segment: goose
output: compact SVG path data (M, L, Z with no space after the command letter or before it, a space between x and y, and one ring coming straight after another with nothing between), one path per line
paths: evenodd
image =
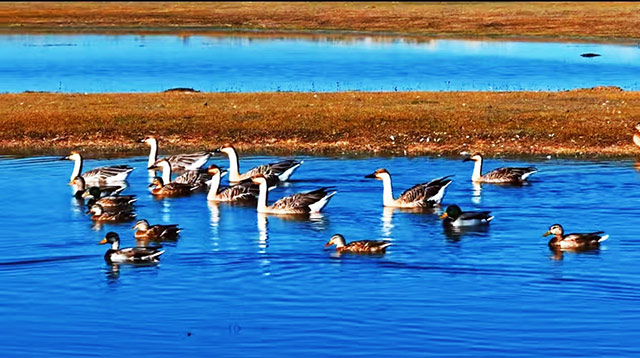
M159 177L155 177L149 187L152 188L151 193L156 196L165 197L171 197L184 196L189 195L195 191L199 187L191 185L180 183L171 182L165 185L163 179Z
M490 211L473 211L463 212L459 206L454 204L447 207L446 211L440 217L443 221L443 225L446 227L465 227L486 225L495 218L490 215Z
M107 166L96 168L81 174L83 165L83 159L80 153L76 151L72 151L69 156L61 158L61 160L72 160L75 162L73 171L70 178L70 182L76 177L81 175L85 180L87 182L103 184L106 183L121 183L125 181L130 173L134 168L127 165Z
M337 192L328 187L320 188L309 192L299 193L284 197L275 202L273 205L267 206L268 197L267 178L262 174L258 174L252 177L252 182L259 185L259 191L257 209L258 213L283 214L301 214L318 213L326 206L333 195Z
M204 166L211 156L211 152L198 152L196 153L172 155L164 158L170 163L173 170L197 170ZM158 160L157 156L158 148L158 140L153 136L147 136L140 141L150 146L150 152L148 160L148 169L153 169L153 168Z
M426 183L418 184L406 190L396 199L393 198L391 175L386 169L382 168L370 174L365 176L365 178L374 178L383 182L383 205L386 207L411 208L416 208L433 207L439 205L444 197L445 191L452 181L449 176L438 178Z
M96 204L100 204L105 211L124 211L133 209L133 205L138 199L133 195L125 195L101 196L101 190L97 187L92 187L81 196L84 198L89 198L86 205L89 207L91 207Z
M113 246L105 253L104 258L108 263L135 262L152 262L158 260L159 256L166 252L160 248L162 247L138 247L124 248L120 249L120 239L118 234L114 232L109 232L98 244L102 245L109 243Z
M171 165L167 159L161 159L155 163L155 164L151 169L161 168L162 172L162 178L164 183L170 183L187 184L193 186L195 190L206 188L207 182L211 177L206 171L196 170L189 170L177 177L173 181L171 180L172 174L172 169Z
M287 160L257 166L242 174L239 173L239 161L236 150L233 146L227 144L214 151L225 153L229 159L229 182L236 183L246 179L249 179L258 174L262 174L266 176L272 175L276 175L281 182L288 181L293 172L305 161Z
M386 248L392 244L387 241L361 240L348 243L345 242L345 238L340 234L334 234L325 245L325 248L335 245L337 253L342 253L346 252L350 253L367 254L383 254L386 252Z
M181 230L177 224L163 225L155 224L157 225L150 225L148 221L144 219L140 219L136 223L132 228L133 230L137 230L134 235L135 238L139 240L176 240Z
M126 222L134 220L136 218L136 214L132 210L112 211L106 211L101 204L94 204L90 209L88 213L94 214L90 217L93 221L104 222Z
M579 250L599 249L600 243L608 239L610 235L601 235L605 232L600 231L589 233L573 233L565 235L563 227L559 224L555 224L549 227L548 231L543 234L543 236L555 235L548 243L549 247L553 250L560 249Z
M74 189L74 197L78 199L83 199L83 194L87 191L86 182L82 176L77 176L70 182ZM127 188L124 186L103 186L99 187L92 187L88 189L94 188L98 189L101 197L113 195L117 195Z
M472 182L514 184L522 184L529 176L538 170L534 167L503 167L495 169L482 175L483 158L481 154L477 153L463 160L464 161L475 161L472 177Z
M217 202L225 202L250 201L257 200L259 192L259 186L253 183L251 179L243 181L237 184L227 187L221 187L220 185L221 177L227 172L221 170L217 165L211 165L207 171L212 177L210 184L207 200ZM276 187L279 181L278 176L273 175L266 178L269 192Z
M633 136L633 142L638 146L640 146L640 123L637 123L635 127L636 130Z

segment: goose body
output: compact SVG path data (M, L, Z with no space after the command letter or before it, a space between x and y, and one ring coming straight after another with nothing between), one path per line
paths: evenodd
M92 214L91 219L98 222L126 222L135 220L136 214L131 210L113 211L109 211L105 210L103 206L99 204L93 204L88 212Z
M144 219L137 221L135 226L131 229L137 230L134 235L136 239L141 240L175 240L179 235L180 229L177 224L163 225L155 224L157 225L150 225L148 221Z
M75 177L80 176L88 183L94 183L101 185L112 183L121 183L125 181L130 173L134 168L127 165L110 166L106 166L93 169L82 174L83 163L83 159L80 153L73 150L70 155L63 158L62 159L74 160L74 168L69 181L73 181Z
M244 180L249 179L256 175L261 174L267 177L274 175L278 177L279 181L283 182L288 181L290 177L294 172L304 161L288 160L266 164L255 167L240 175L239 168L239 160L236 150L231 145L225 145L218 149L217 151L224 153L229 157L229 181L232 183L237 183Z
M640 146L640 123L638 123L635 128L636 130L633 136L633 142L638 146Z
M330 239L330 241L325 244L325 248L335 245L337 253L346 253L344 252L362 254L383 254L386 252L386 248L392 244L387 241L362 240L346 243L344 237L339 234L335 234Z
M547 243L552 250L586 250L599 248L601 242L607 240L610 235L601 235L605 232L600 231L589 233L573 233L565 235L563 227L559 224L553 224L543 236L554 235L554 237Z
M259 186L251 181L245 181L228 187L222 188L220 185L222 174L220 168L212 164L207 171L212 177L210 184L207 200L217 202L236 202L257 200L259 192Z
M108 263L114 263L133 262L131 263L153 262L157 261L160 255L161 255L165 252L158 247L140 247L120 248L120 239L117 233L109 232L103 240L98 243L101 245L109 243L113 246L105 253L104 258Z
M211 152L199 152L195 153L174 155L163 158L169 162L173 170L197 170L204 166L211 156ZM150 146L150 151L148 161L148 169L152 169L158 160L158 140L153 136L146 136L141 142L145 143Z
M420 208L433 207L440 204L444 196L446 187L450 185L451 181L450 176L435 179L429 182L418 184L406 190L395 200L393 196L391 176L386 169L380 168L373 173L364 177L367 178L374 178L383 181L383 205L386 207L411 208Z
M297 193L280 199L270 206L267 205L268 197L268 189L267 178L261 174L252 177L252 182L259 185L259 191L257 209L258 213L285 214L303 214L318 213L326 206L333 195L337 192L328 187L320 188L312 191L301 193Z
M83 195L88 191L87 189L86 182L82 176L76 176L71 182L71 184L74 188L74 196L78 199L84 199ZM92 187L88 189L97 188L100 193L100 197L108 196L112 195L116 195L123 191L127 187L123 186L102 186L98 187Z
M504 167L498 168L484 174L482 174L483 158L480 154L475 154L463 160L465 161L474 161L474 168L471 181L479 183L515 184L522 184L529 176L538 170L534 167Z
M447 207L446 212L439 217L443 220L443 225L446 227L466 227L481 226L489 224L494 217L490 215L490 211L469 211L465 212L460 209L460 207L454 204Z
M152 190L151 191L152 195L162 197L175 197L191 195L194 191L198 189L198 186L193 186L193 185L171 182L165 185L162 178L156 177L149 186Z
M169 183L186 184L192 186L193 190L205 189L207 185L207 181L211 179L211 177L206 171L196 170L189 170L177 177L173 180L171 180L172 174L172 167L167 159L161 159L154 164L151 168L152 169L160 168L162 171L162 178L164 183Z

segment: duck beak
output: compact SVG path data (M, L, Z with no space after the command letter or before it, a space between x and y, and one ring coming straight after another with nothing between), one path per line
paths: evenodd
M444 213L438 218L443 219L444 219L448 217L448 215L446 212Z
M86 191L82 194L82 198L86 198L92 195L87 191Z
M329 242L328 242L323 246L326 248L327 248L333 245L331 241Z
M105 238L104 238L97 244L102 245L107 243L107 239Z
M374 173L376 172L372 173L368 175L367 175L363 178L376 178L376 173Z
M148 188L156 187L154 186L156 185L152 183L148 185Z
M545 237L551 235L551 233L552 232L548 231L546 232L541 236Z

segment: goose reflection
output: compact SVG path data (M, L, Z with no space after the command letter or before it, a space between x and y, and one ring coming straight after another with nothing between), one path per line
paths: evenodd
M471 201L475 204L479 204L481 203L482 183L472 182L473 190Z
M219 237L220 210L217 202L207 201L207 206L210 212L210 223L211 231L212 243L214 247L214 251L218 251L219 241L218 243Z
M270 261L268 257L267 250L269 246L268 219L267 215L259 213L257 216L257 224L259 233L258 242L258 253L261 257L260 264L263 269L263 275L268 276L271 274Z
M384 237L391 237L394 226L392 222L393 215L395 208L391 207L384 207L383 212L381 219L382 223L382 233Z

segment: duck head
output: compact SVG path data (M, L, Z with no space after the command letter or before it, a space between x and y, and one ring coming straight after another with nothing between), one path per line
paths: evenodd
M481 154L480 153L476 153L464 159L463 162L472 161L476 162L477 161L481 161L483 158Z
M389 178L390 176L389 172L385 169L383 168L379 168L381 169L378 169L374 172L370 174L365 176L365 178L374 178L378 180L382 180L385 178Z
M119 243L120 239L118 234L114 232L108 232L106 235L98 244L102 245L108 243L113 245L115 243Z
M340 234L334 234L330 239L325 245L325 248L329 247L333 245L334 245L338 248L345 246L345 241L344 237Z
M138 220L136 223L132 228L134 230L138 229L136 230L146 231L150 229L150 226L147 220L145 219L140 219L142 220Z
M151 188L161 188L164 186L164 182L162 178L160 177L154 177L153 181L152 182L148 187Z
M445 212L440 217L440 219L450 218L450 219L455 221L461 215L462 211L460 207L454 204L449 206L448 206Z
M542 236L547 237L545 236L553 235L558 236L562 236L564 232L563 227L559 224L555 224L551 226L550 226L547 232L545 232Z
M87 213L90 213L95 215L98 216L104 213L104 209L102 205L98 204L93 204Z
M85 198L89 197L93 197L93 199L98 199L100 196L101 192L99 187L93 186L83 193L82 197Z

